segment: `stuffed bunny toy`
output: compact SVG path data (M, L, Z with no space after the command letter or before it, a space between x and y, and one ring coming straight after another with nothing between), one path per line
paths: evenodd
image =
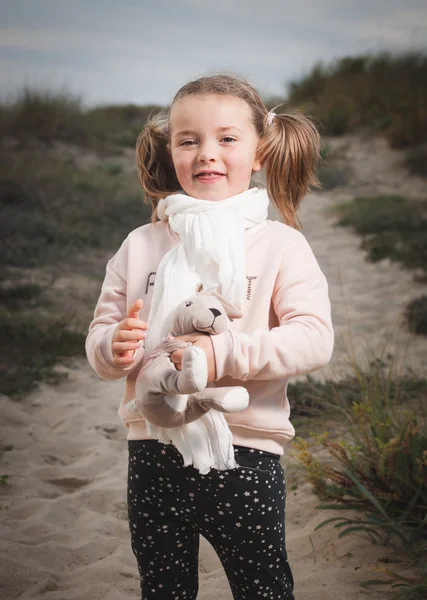
M175 310L173 316L173 324L169 336L162 341L145 360L136 380L136 399L130 409L140 414L151 424L165 428L176 428L195 421L212 409L225 413L244 410L249 405L249 395L245 387L221 387L207 386L208 373L206 355L202 348L195 346L190 342L174 339L177 336L198 332L214 335L222 333L228 329L229 319L242 317L241 312L215 292L211 294L202 292L183 301ZM177 370L170 357L174 350L186 348L182 358L182 371Z

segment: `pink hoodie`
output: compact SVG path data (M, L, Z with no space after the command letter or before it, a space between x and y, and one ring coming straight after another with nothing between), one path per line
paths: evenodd
M305 237L298 231L279 222L266 220L245 231L247 289L242 318L230 322L230 331L212 337L216 364L217 378L215 386L244 385L250 394L250 406L242 412L225 414L235 444L251 447L283 455L284 445L294 437L295 431L289 419L290 407L286 392L289 378L311 372L328 363L333 349L333 333L327 282ZM119 414L124 424L129 427L128 439L148 439L144 420L127 411L127 403L134 398L135 381L143 359L143 347L136 352L134 363L125 367L114 367L111 345L113 334L119 322L126 317L128 307L138 298L143 298L144 305L139 318L147 321L149 312L156 272L162 257L180 240L165 220L154 224L145 225L131 232L119 250L107 264L106 275L86 341L86 351L89 362L98 375L105 379L118 379L126 376L126 386L119 410Z

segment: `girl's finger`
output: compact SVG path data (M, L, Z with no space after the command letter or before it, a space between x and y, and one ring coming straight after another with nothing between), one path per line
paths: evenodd
M117 366L125 366L130 364L134 361L133 357L115 356L114 359L114 364Z
M146 332L141 330L118 330L116 335L116 339L114 341L118 342L133 341L137 341L146 338Z
M136 329L147 330L149 327L148 323L145 322L136 318L129 318L125 319L125 325L127 329Z
M117 354L122 354L126 351L128 351L133 350L133 351L137 350L140 346L139 342L113 342L112 346L113 352L114 354L119 355Z
M142 308L144 303L142 299L137 299L134 303L134 304L130 306L127 313L128 317L138 319L139 317L139 313Z

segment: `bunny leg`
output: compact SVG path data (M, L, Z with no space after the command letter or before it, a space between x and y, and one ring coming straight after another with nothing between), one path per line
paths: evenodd
M196 403L207 408L207 407L215 409L221 412L236 412L241 411L247 408L249 404L249 394L245 388L237 386L238 387L209 387L194 395L189 398L188 411L190 404Z
M208 373L206 356L204 351L200 348L195 346L189 346L184 352L182 358L182 370L177 370L171 361L169 355L165 354L160 356L152 362L148 362L141 370L136 379L136 388L138 388L137 398L146 398L148 392L154 394L158 394L163 396L172 395L185 395L198 392L206 386Z
M207 385L208 373L206 354L202 348L195 346L190 346L184 353L182 357L182 371L176 371L177 376L176 385L176 389L172 390L170 388L170 392L182 394L190 394L198 392L204 389Z
M170 360L170 358L166 355L156 362L156 364L146 369L138 376L137 381L143 377L146 388L164 395L176 394L183 395L195 393L203 389L207 385L208 371L206 355L202 348L194 346L190 346L184 352L182 358L182 368L179 372Z

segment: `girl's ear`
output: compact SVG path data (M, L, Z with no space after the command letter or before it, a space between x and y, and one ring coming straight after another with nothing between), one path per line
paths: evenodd
M257 172L260 171L263 165L261 161L260 159L259 161L259 149L260 145L258 141L258 144L253 164L252 169L253 172Z
M252 167L252 171L255 172L259 172L261 170L262 166L261 162L259 160L255 159Z

